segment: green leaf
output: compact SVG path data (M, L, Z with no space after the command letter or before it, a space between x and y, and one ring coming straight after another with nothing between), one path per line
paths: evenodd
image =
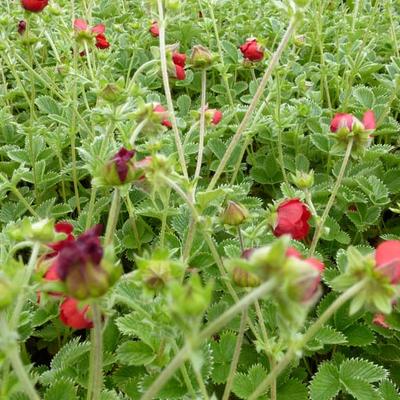
M315 147L316 147L320 150L325 153L329 153L330 150L332 145L330 138L325 134L320 134L314 133L314 134L310 136L310 138Z
M135 366L146 365L150 364L156 357L156 355L150 347L144 343L139 341L134 342L126 342L120 345L117 350L117 357L120 362L126 365L131 365Z
M358 400L379 400L379 395L375 390L372 385L371 385L365 381L360 380L347 376L345 380L342 380L342 383L346 391L353 396Z
M41 112L48 114L60 115L63 113L62 112L57 102L52 98L48 96L41 96L36 99L35 102Z
M341 364L339 374L340 372L340 379L344 380L348 377L361 380L372 383L385 379L387 375L387 371L382 367L374 364L366 360L360 359L350 359L346 360Z
M319 330L315 338L317 340L323 344L343 344L347 342L346 336L342 333L337 331L333 328L328 326L325 326Z
M318 372L314 376L311 383L310 388L310 395L312 400L329 400L335 397L340 391L339 370L334 364L329 362L325 362L319 366Z
M261 364L256 364L250 368L247 374L239 373L235 375L232 391L241 399L247 399L257 388L265 378L267 376L267 372ZM264 395L258 398L264 398Z
M233 64L237 64L238 62L238 51L236 46L230 42L225 40L224 39L221 43L223 48L229 56Z
M46 392L44 398L46 400L77 400L76 390L72 382L63 380L59 380L52 385Z
M388 380L383 380L379 388L379 392L381 396L382 400L399 400L400 396L398 391L396 387L392 382Z
M359 324L355 324L342 331L347 338L348 344L350 346L366 346L371 344L375 341L375 337L373 332L370 328L365 325Z
M294 379L290 379L277 389L277 400L308 400L308 393L307 388L304 384L299 381Z
M191 99L189 96L185 95L181 95L177 100L177 105L179 109L180 113L180 115L186 115L190 111L191 103Z
M353 95L357 102L364 108L369 109L373 109L373 108L375 104L375 97L371 89L367 87L363 86L359 86L353 89Z

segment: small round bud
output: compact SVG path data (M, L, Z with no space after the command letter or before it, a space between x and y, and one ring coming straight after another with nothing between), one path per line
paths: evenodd
M229 201L226 208L221 217L222 222L227 225L236 226L241 225L247 219L249 215L247 209L242 205L232 201Z
M193 67L195 68L204 69L202 68L207 68L212 65L213 59L212 53L205 47L201 45L197 45L193 47L190 61Z

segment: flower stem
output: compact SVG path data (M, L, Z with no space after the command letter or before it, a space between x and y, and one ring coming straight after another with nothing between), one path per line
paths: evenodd
M89 379L87 399L90 400L99 400L101 396L102 387L103 383L103 375L102 371L103 365L103 351L102 330L101 311L99 305L94 301L91 306L93 323L92 340L91 355L90 362Z
M131 135L130 140L129 138L130 145L134 148L135 143L139 134L147 123L148 121L149 120L145 119L139 123L135 128Z
M89 203L88 213L87 215L85 227L86 230L90 228L92 222L94 209L97 191L97 188L94 186L92 186L91 191Z
M348 289L339 296L324 312L316 321L313 325L311 325L305 333L300 343L296 346L291 346L285 355L266 378L256 389L247 400L254 400L261 396L264 392L279 375L289 364L295 356L297 352L307 344L324 324L331 318L333 314L345 304L349 300L359 293L365 286L367 282L366 280L362 280Z
M257 90L247 111L228 147L208 187L208 190L212 190L215 186L230 159L246 128L254 112L274 69L278 63L280 58L290 39L294 31L298 21L297 17L293 17L290 22L288 27L278 47L273 55L268 67L263 76Z
M264 296L274 289L276 285L275 280L268 280L245 296L236 303L216 319L208 324L197 336L195 339L197 345L201 344L206 339L216 333L234 318L239 313L246 309L256 300ZM167 367L166 367L141 398L141 400L153 400L161 389L165 385L175 372L190 355L192 349L192 345L186 344L176 355Z
M314 234L310 248L310 255L314 254L317 244L319 240L325 223L331 209L334 203L336 197L344 176L346 169L348 163L350 158L353 145L354 138L352 136L348 142L347 147L342 164L342 165L337 178L330 197L320 221L319 222L314 233Z
M28 265L25 271L25 275L21 284L20 291L17 298L15 306L9 325L10 330L16 330L18 327L20 315L22 311L25 302L27 291L27 287L29 284L30 279L35 268L40 248L40 242L34 243Z
M131 90L139 75L146 69L151 66L156 64L160 62L158 59L153 59L151 60L146 62L139 67L135 72L128 85L128 91L130 91Z
M195 181L199 178L200 174L203 157L204 148L205 130L205 123L206 101L206 94L207 80L206 69L203 69L201 75L201 95L200 118L200 126L199 141L198 154L196 168L194 178Z
M161 69L164 88L166 98L167 102L169 115L171 120L173 130L175 138L175 144L177 149L179 160L184 177L188 180L188 175L183 148L180 135L177 124L172 98L169 81L167 63L166 53L165 36L165 22L163 4L163 0L157 0L158 5L159 21L159 41L160 51Z
M15 345L13 349L8 353L8 357L15 372L18 378L18 380L23 386L24 390L31 400L40 400L40 398L36 391L34 386L31 381L29 377L21 360L19 352L17 345Z
M106 231L105 236L105 247L113 242L113 238L118 220L119 213L120 207L120 192L118 188L115 188L114 192L111 206L108 218Z
M247 309L244 309L242 313L239 330L237 337L236 342L235 348L230 367L229 373L225 387L222 400L228 400L230 396L231 389L233 384L234 377L236 373L237 367L239 360L245 330L247 321Z

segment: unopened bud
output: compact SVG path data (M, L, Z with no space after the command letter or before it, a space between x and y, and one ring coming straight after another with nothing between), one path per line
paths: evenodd
M197 45L193 47L190 61L193 67L196 68L202 69L211 66L211 65L213 61L213 56L211 52L205 47L201 45Z
M227 225L236 226L237 226L243 223L247 219L249 215L247 210L244 206L232 201L229 201L226 208L221 217L222 223Z

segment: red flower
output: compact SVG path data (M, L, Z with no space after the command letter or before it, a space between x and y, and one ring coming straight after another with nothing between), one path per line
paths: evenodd
M313 296L317 293L319 285L320 285L322 272L323 272L325 267L322 261L316 258L308 258L303 260L311 266L311 268L318 272L316 276L311 279L308 279L300 282L303 290L302 295L302 301L306 302L314 297ZM302 254L294 248L290 246L287 250L286 255L288 257L293 257L302 260Z
M41 12L48 4L48 0L21 0L21 4L24 9L33 12Z
M159 104L155 106L153 110L155 113L166 114L167 114L167 110L161 105ZM162 120L162 125L166 126L168 128L172 128L172 123L166 118Z
M400 283L400 241L396 240L391 240L380 243L376 249L375 254L376 268L389 278L392 284L396 284Z
M22 21L19 21L18 26L18 32L20 35L24 34L25 30L26 32L26 27L27 25L25 21L24 20L20 20Z
M380 314L375 314L372 322L376 325L377 325L386 329L388 329L391 327L386 323L385 316L386 315L378 313Z
M344 113L336 113L334 117L331 122L330 128L331 132L336 132L338 129L346 127L351 131L353 127L355 117L353 115Z
M153 22L149 30L150 34L154 37L158 37L159 35L159 28L158 23L157 21L153 21Z
M282 202L278 207L277 212L278 215L276 225L273 232L275 236L279 237L285 234L289 234L296 240L304 239L308 234L310 227L307 221L310 219L311 215L306 205L296 198Z
M186 61L186 54L177 52L174 52L172 56L173 63L182 67L185 67Z
M256 39L248 39L245 44L244 44L240 46L240 50L242 53L244 58L250 61L260 61L262 60L264 56L264 52L262 48L258 43Z
M185 80L186 76L186 73L184 68L179 65L176 65L175 63L175 75L176 79L181 80Z
M369 110L364 113L362 123L354 116L352 114L342 113L337 113L334 117L331 122L330 128L331 132L337 132L339 129L346 128L350 131L352 131L355 124L359 124L366 130L374 130L376 127L375 116L373 110Z
M107 40L104 34L99 34L95 36L96 40L96 44L95 44L97 48L102 49L106 49L110 47L110 43Z
M78 32L88 32L95 37L96 42L95 44L97 48L102 49L106 49L110 47L110 43L107 40L105 34L106 28L104 24L98 24L91 28L88 26L87 22L83 19L76 19L74 22L74 29Z
M376 126L375 115L373 111L371 110L369 110L364 113L362 122L364 126L365 129L370 130L375 130Z
M222 119L223 115L221 111L216 109L212 111L214 111L214 114L212 118L211 123L214 125L218 125Z
M88 305L84 306L81 310L79 307L78 301L72 298L66 298L60 306L60 318L63 324L74 329L88 329L93 327L93 323L87 316L89 309Z

